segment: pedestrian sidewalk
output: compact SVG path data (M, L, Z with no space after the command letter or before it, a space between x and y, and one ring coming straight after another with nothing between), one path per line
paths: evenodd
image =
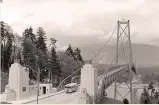
M8 103L17 104L26 104L37 100L37 96L36 95L23 100L13 101ZM52 96L60 94L65 92L65 90L64 90L50 94L44 95L39 96L38 98L39 100L51 97Z

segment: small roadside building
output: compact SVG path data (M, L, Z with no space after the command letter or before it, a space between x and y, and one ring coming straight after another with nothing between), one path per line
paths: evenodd
M50 83L40 83L39 86L39 95L52 93L53 92L52 89L52 84ZM37 84L33 84L35 85L29 85L29 94L32 95L36 95L37 93Z

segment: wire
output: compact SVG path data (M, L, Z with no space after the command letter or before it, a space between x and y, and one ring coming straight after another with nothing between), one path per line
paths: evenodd
M114 30L113 31L111 35L107 41L101 49L93 56L91 60L92 60L102 51L105 46L107 46L107 45L109 41L113 35L117 27L117 25L116 25Z
M37 72L28 65L24 65L27 67L31 69L34 73L39 73ZM40 71L42 71L45 69L47 68L45 68ZM39 72L41 73L43 72Z
M81 67L78 69L73 73L67 77L61 82L57 88L59 88L66 79L67 79L80 70L81 70L82 67Z
M34 73L38 73L28 65L25 65L25 67L27 67L31 69Z

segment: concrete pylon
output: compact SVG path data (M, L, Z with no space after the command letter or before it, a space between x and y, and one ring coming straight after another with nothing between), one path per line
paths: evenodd
M98 86L98 70L94 68L93 68L91 64L85 64L81 70L81 82L80 91L82 91L82 89L86 89L88 95L93 99L93 103L96 103L97 98Z

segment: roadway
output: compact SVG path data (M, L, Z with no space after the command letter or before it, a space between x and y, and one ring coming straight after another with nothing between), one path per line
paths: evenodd
M51 97L39 100L39 104L78 104L78 101L80 97L81 96L79 91L72 93L68 94L70 93L64 93L66 92L53 96L51 96ZM123 101L115 100L113 98L114 93L113 95L114 88L113 90L112 87L110 88L108 88L108 97L106 97L103 99L102 99L100 104L121 104L122 102ZM32 102L26 104L36 104L36 101Z
M77 92L69 93L64 93L66 92L53 96L51 96L51 97L39 100L39 104L78 104L78 100L80 97L80 93L78 90ZM26 103L29 104L36 104L37 103L35 100L34 102Z
M78 101L80 97L80 93L78 88L77 92L69 93L64 93L66 92L53 96L52 96L48 98L46 98L39 100L39 104L78 104ZM106 72L108 73L104 75L108 75L107 76L119 71L124 68L126 67L123 67L109 72ZM115 100L114 100L107 98L107 99L103 101L103 103L108 102L114 103ZM34 102L26 103L29 104L36 104L37 103L35 100ZM108 91L110 89L111 93L113 93L111 92L115 90L113 90L109 88ZM107 96L111 95L113 95L108 92L109 95ZM99 78L101 77L100 75ZM116 102L119 103L121 102Z

